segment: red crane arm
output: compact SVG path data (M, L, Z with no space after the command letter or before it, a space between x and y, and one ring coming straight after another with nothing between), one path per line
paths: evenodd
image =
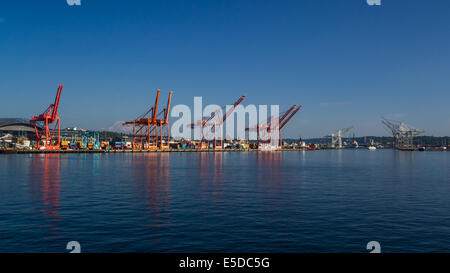
M289 110L285 112L283 116L280 118L279 123L280 125L283 121L288 115L291 111L295 109L296 105L295 103Z
M48 120L49 123L51 123L56 119L57 119L58 114L57 112L59 105L60 98L62 89L64 87L63 85L59 85L55 99L54 103L49 106L41 115L37 116L32 116L32 119L29 121L33 124L40 121Z
M157 120L156 119L157 112L159 99L160 91L158 88L157 93L156 99L155 101L155 105L153 109L153 121Z
M296 106L296 104L294 104L291 108L287 110L279 120L279 126L282 122L286 117ZM267 127L268 131L270 128L272 119L274 118L272 117L269 117L263 127ZM249 131L250 129L254 129L259 126L262 126L262 124L259 124L252 127L248 127L244 130Z
M289 121L302 107L301 105L296 109L293 112L293 110L296 106L297 105L293 105L290 109L285 112L281 118L279 118L279 128L277 129L281 130ZM244 130L248 131L260 128L260 127L264 128L268 128L267 129L268 132L271 128L271 119L275 117L272 117L268 119L267 124L268 125L258 124L253 127L248 127ZM289 114L290 112L290 116ZM287 120L286 118L287 116Z
M212 112L210 116L205 120L203 120L203 122L204 124L209 121L213 118L214 118L217 112L216 110L216 112Z
M156 117L158 116L157 111L159 100L160 91L158 88L157 93L157 94L155 102L155 106L152 107L146 112L133 121L128 121L123 123L123 125L127 125L135 123L147 123L150 118L152 122L156 121ZM151 117L147 118L146 117L151 111Z
M233 104L232 108L230 108L226 114L225 113L222 119L218 124L219 125L223 123L239 104L243 101L246 96L244 95L243 95ZM197 123L191 123L187 125L193 128L198 125L196 124L198 123L201 127L203 127L211 120L215 117L218 111L214 111L216 112L212 112L210 116L206 119L204 119L197 121Z
M174 91L170 91L168 100L166 109L165 113L164 122L166 123L168 122L169 110L170 112L171 99L173 92Z
M153 116L153 111L154 107L151 107L146 113L137 118L137 120L145 118L147 115L147 113L148 115L151 111Z
M294 110L287 119L282 122L281 123L279 127L280 131L289 121L302 107L302 105L300 105L296 110L295 108L295 112Z
M52 120L54 120L58 114L57 110L58 112L59 103L61 95L62 89L65 86L63 85L59 85L57 93L54 104L53 105Z
M227 112L228 113L225 113L221 122L221 123L225 122L225 121L228 117L240 103L244 100L246 96L244 95L240 97Z
M280 125L286 117L296 106L296 104L294 104L291 108L287 110L279 120L278 125ZM271 122L273 117L272 117L268 119L266 123L268 127L266 128L269 130L271 126Z

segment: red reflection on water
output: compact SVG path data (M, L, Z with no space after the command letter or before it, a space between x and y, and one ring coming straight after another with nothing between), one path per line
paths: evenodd
M169 218L170 214L168 209L170 202L170 194L169 190L170 186L170 157L169 153L144 153L142 154L133 154L132 159L131 173L133 182L140 199L143 198L147 209L151 214L151 221L150 226L157 227L166 226L170 224Z
M213 183L215 187L215 191L212 193L217 194L222 194L223 174L223 153L219 152L218 153L214 153L213 164L214 165L213 172Z
M60 221L61 219L58 215L58 211L60 207L59 203L60 183L61 178L60 175L60 154L45 154L43 155L36 155L33 160L32 169L30 180L33 200L38 203L39 210L45 214L51 221Z
M202 152L198 154L198 178L199 182L202 192L207 192L213 195L222 195L223 191L223 153L219 152L211 153L208 152L204 153ZM212 200L216 202L221 202L221 199Z
M261 181L267 181L268 179L270 185L270 189L274 190L278 188L278 187L282 182L281 166L282 162L282 151L263 151L261 152L257 152L257 164L259 169L258 174L260 177Z
M205 152L202 152L198 153L198 177L200 184L202 188L206 187L210 179L209 174L209 165L210 161L209 156L210 158L210 154L209 152L203 153Z

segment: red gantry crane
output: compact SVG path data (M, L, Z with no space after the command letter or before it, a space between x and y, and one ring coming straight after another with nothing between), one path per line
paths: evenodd
M222 149L223 143L222 136L218 136L220 137L220 145L217 145L217 127L221 128L222 125L235 109L245 98L247 96L243 95L233 104L233 106L223 115L222 119L217 120L219 121L214 122L213 119L219 111L219 108L217 111L213 112L209 118L200 120L195 123L192 123L187 126L189 126L193 129L194 127L199 126L200 126L200 134L201 132L200 139L201 137L200 147L201 149L208 148L209 148L209 141L205 140L203 136L204 127L205 128L209 128L214 128L214 148L217 149ZM202 144L207 143L206 147ZM211 131L208 129L207 132L208 133Z
M256 130L257 136L258 148L262 147L261 144L267 144L273 142L270 136L271 130L272 121L278 117L271 116L265 124L256 124L255 126L246 128L247 131L252 130ZM298 106L295 104L284 113L278 120L278 128L272 128L279 130L279 140L278 147L281 148L282 144L282 137L281 130L292 118L302 107L302 105ZM264 135L269 134L269 136L264 139L261 138L260 133L261 129Z
M283 119L280 119L279 128L279 141L280 148L282 145L282 136L281 131L282 129L292 118L302 107L302 105L300 105L286 118L287 115L285 115L284 114ZM290 110L289 112L291 112Z
M223 116L218 122L214 122L212 126L214 129L214 149L223 149L223 143L222 130L222 125L240 103L244 100L246 96L242 95L233 105ZM218 133L222 134L218 136L217 133ZM219 139L216 138L219 137Z
M44 112L44 113L38 116L33 116L29 123L34 126L36 135L37 143L37 148L41 150L56 150L60 149L60 118L58 114L58 110L62 89L65 85L59 85L54 103L49 106ZM52 130L50 125L56 121L56 123ZM42 126L38 126L41 124L42 122Z
M170 110L171 100L173 92L171 91L170 90L167 105L160 114L156 115L164 114L162 119L156 119L156 126L159 127L160 135L159 133L160 138L159 143L159 147L162 149L169 149L170 132L168 119ZM164 130L164 126L165 128L167 130ZM164 142L165 139L165 144Z
M155 105L152 107L145 113L136 119L132 121L124 122L123 125L133 125L133 136L132 145L133 149L153 149L164 148L162 142L163 142L163 138L167 138L167 144L169 139L169 127L168 116L170 108L171 98L173 93L174 92L170 91L169 96L167 107L162 111L158 114L158 108L160 93L161 92L158 88L155 101ZM166 127L167 136L164 137L163 128ZM162 114L165 114L161 120L156 118Z

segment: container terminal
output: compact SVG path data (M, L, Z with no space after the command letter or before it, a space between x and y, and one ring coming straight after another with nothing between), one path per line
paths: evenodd
M402 123L382 118L382 123L388 131L392 133L392 137L376 141L376 137L357 139L354 134L352 138L344 136L352 130L353 126L337 130L319 139L304 140L300 139L282 139L282 130L303 106L294 104L286 111L275 117L271 117L264 123L249 126L244 130L257 132L257 140L251 141L247 139L237 140L226 140L216 134L227 119L246 96L242 95L220 118L219 111L188 125L191 129L200 128L200 140L175 139L170 136L169 123L169 116L173 93L170 90L165 107L160 110L160 90L157 90L154 105L142 115L133 120L123 122L123 126L131 127L132 133L127 134L111 132L90 131L76 128L60 129L59 107L63 86L59 84L54 102L41 114L32 116L30 120L17 118L6 118L0 119L0 153L60 153L83 152L183 152L258 151L283 151L354 148L366 148L373 150L380 148L392 148L411 151L416 150L448 150L448 137L440 138L437 144L435 140L430 146L430 141L413 141L424 132ZM273 143L271 136L271 130L278 130L277 143ZM273 128L269 125L275 120L279 126ZM212 135L202 135L205 130Z

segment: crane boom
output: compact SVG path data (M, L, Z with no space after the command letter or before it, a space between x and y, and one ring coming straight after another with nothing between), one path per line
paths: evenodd
M222 119L222 122L221 123L225 122L225 121L228 117L240 103L244 100L246 96L244 95L240 97L227 112L226 115L225 113Z
M168 100L166 110L165 112L164 123L167 123L168 121L168 117L170 109L171 102L171 98L173 93L173 91L170 91Z
M281 118L279 118L279 120L278 125L280 125L283 121L294 108L295 110L296 104L295 104L285 112ZM272 122L273 117L267 120L267 128L269 131L271 124L271 120Z
M61 95L62 89L65 86L63 85L59 85L56 97L55 96L55 101L53 105L52 118L53 121L56 117L58 113L57 113L59 105L59 103Z
M287 116L296 106L296 104L294 104L289 110L285 112L285 113L280 119L280 124Z
M156 118L158 106L160 91L160 89L158 89L157 92L156 100L155 101L155 105L153 109L153 116L152 118L153 122L156 121Z
M347 133L355 127L353 126L346 128L341 130L341 133L342 135Z
M245 130L247 131L251 130L255 130L256 128L261 127L267 128L267 130L269 130L271 125L271 121L275 118L272 116L270 117L269 117L264 125L262 123L260 124L255 125L252 127L246 127ZM296 106L296 104L295 103L292 107L285 111L282 117L280 118L279 119L279 123L277 124L281 124L281 123L286 117Z
M302 107L302 105L301 105L298 107L292 112L286 120L282 121L280 125L279 124L280 131L289 121Z
M203 119L196 122L197 123L191 123L187 125L192 128L193 128L196 126L205 127L203 126L209 125L213 125L209 123L216 115L219 111L219 109L216 111L212 112L210 116L206 119ZM221 125L231 114L239 104L243 101L246 96L244 95L239 98L227 112L228 113L225 113L220 121L215 124L216 125ZM222 109L224 108L223 106Z

